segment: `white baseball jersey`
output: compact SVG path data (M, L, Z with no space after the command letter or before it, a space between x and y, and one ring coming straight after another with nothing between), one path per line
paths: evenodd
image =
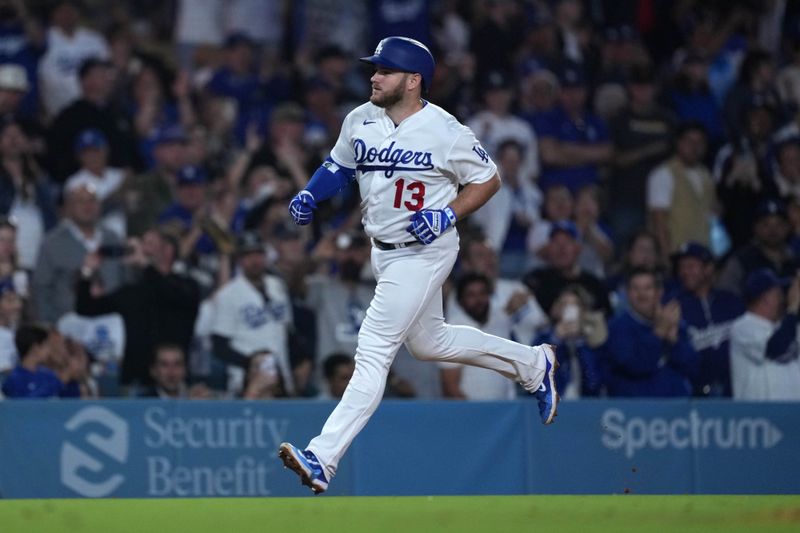
M787 353L775 360L767 359L765 354L768 340L779 326L779 322L772 322L751 312L747 312L732 323L731 330L730 350L733 397L738 400L759 401L781 401L800 400L800 358L798 358L798 342L800 342L800 329L795 341L791 343Z
M547 362L544 349L529 347L464 326L451 326L444 322L441 285L448 276L457 257L458 234L449 230L427 245L392 249L372 248L371 260L377 283L375 292L359 330L354 373L341 401L325 423L321 433L307 445L322 464L329 480L335 475L340 458L374 411L383 395L389 369L401 345L405 344L411 354L420 359L452 362L489 369L520 383L529 391L535 391L543 381ZM366 233L374 239L394 244L414 241L407 231L413 213L422 209L443 209L456 198L459 185L488 182L497 172L496 166L470 130L441 108L429 103L396 126L381 107L366 103L352 111L345 119L339 138L330 155L333 162L328 168L335 173L337 166L355 170L362 198L362 218Z
M366 234L383 242L398 243L414 240L406 230L412 213L423 209L442 209L455 199L459 185L487 182L498 171L495 164L477 140L473 132L440 107L427 102L422 110L411 115L396 126L382 108L368 102L351 111L344 120L339 138L330 155L331 159L342 168L355 169L361 195L362 219Z
M239 275L223 286L214 298L214 314L212 333L229 338L232 348L241 354L249 355L259 351L268 350L276 355L283 378L288 391L292 391L291 372L288 355L288 334L292 321L291 304L287 289L280 278L270 275L264 276L264 284L268 297L268 301L244 276Z

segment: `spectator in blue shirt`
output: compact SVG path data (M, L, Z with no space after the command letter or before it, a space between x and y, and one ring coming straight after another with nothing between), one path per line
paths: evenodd
M254 43L251 38L242 33L233 33L227 37L224 46L224 59L223 66L216 70L206 86L206 90L217 96L229 97L236 102L238 111L234 128L241 142L244 138L244 133L248 124L254 116L260 116L260 107L262 96L261 83L255 68L254 55Z
M205 217L204 208L206 207L208 178L206 172L200 167L188 165L180 169L177 176L176 201L164 210L158 218L158 224L176 224L182 233L181 244L181 256L187 255L192 249L200 254L210 254L216 250L213 240L204 231L203 225Z
M607 354L609 366L608 383L608 395L614 397L687 397L691 395L691 378L695 375L698 357L690 342L686 326L682 321L680 304L674 300L662 305L661 300L663 290L662 281L656 273L646 270L634 270L628 279L627 290L630 308L610 322Z
M730 332L733 321L745 312L744 305L738 296L731 292L713 288L715 273L714 258L709 249L695 242L685 242L673 256L675 272L679 284L674 296L681 306L681 314L687 325L690 342L700 358L698 372L693 381L694 396L731 397L731 383L729 353Z
M61 397L80 397L80 390L76 382L66 379L70 383L66 384L52 370L44 366L48 359L50 351L49 332L44 327L32 324L20 326L15 335L15 343L20 359L18 364L3 383L2 392L7 398L38 398ZM68 378L69 368L67 368L67 375L62 377Z
M719 106L709 86L708 77L708 60L703 54L696 52L689 52L683 60L670 89L666 93L667 104L675 113L680 121L696 121L702 123L708 135L711 147L718 147L723 137L723 125Z
M605 123L601 119L586 111L587 91L586 80L582 71L578 66L567 64L560 70L560 82L561 86L560 105L553 110L542 114L535 120L534 127L538 140L542 169L539 183L543 190L553 185L565 185L574 193L583 186L598 183L599 179L598 167L611 159L613 149Z
M603 386L603 374L600 348L607 338L607 330L605 320L601 313L591 311L592 296L580 285L568 285L558 297L550 310L551 325L536 338L534 344L548 343L556 346L556 355L560 365L556 373L557 388L563 398L571 398L599 396Z

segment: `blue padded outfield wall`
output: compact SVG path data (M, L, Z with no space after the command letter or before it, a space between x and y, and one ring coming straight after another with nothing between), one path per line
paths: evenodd
M696 493L800 493L800 405L703 401L601 401L563 402L556 424L546 428L539 423L535 402L494 403L385 401L341 464L329 493L336 495L543 494ZM285 439L303 446L319 429L334 404L314 401L232 402L111 401L0 401L0 496L7 498L97 497L289 496L310 494L276 459L277 446Z

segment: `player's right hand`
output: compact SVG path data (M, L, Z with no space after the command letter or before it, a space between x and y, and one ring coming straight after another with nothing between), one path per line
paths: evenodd
M296 225L307 225L313 220L313 212L317 207L313 195L306 190L301 190L298 194L293 197L289 205L289 212Z

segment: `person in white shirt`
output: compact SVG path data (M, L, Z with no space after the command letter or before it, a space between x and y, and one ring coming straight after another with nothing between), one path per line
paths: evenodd
M542 195L531 177L524 174L522 167L525 155L525 148L515 140L506 140L498 147L498 161L503 180L500 190L480 209L474 215L473 220L480 225L492 246L502 257L503 273L513 277L524 273L526 250L529 231L540 220L540 210L543 200Z
M473 272L460 277L456 287L456 305L447 308L446 319L450 324L474 327L492 335L509 338L511 330L511 321L503 308L491 301L492 285L488 277ZM438 363L441 373L443 395L447 398L488 401L511 400L516 396L516 384L496 372L483 368L442 361Z
M40 91L46 113L50 117L56 116L61 110L80 97L81 92L78 80L78 69L85 60L92 57L108 59L110 54L107 42L101 34L93 30L79 25L79 12L77 2L69 0L60 0L51 11L51 25L47 32L47 50L39 64Z
M100 201L103 205L103 218L101 224L108 229L116 233L123 238L127 235L125 214L121 208L113 209L110 204L110 197L119 190L125 178L125 172L121 169L108 166L108 140L103 132L95 128L91 128L83 131L79 134L75 142L75 151L81 166L80 170L68 178L65 184L65 190L69 191L84 186L90 186L94 188Z
M466 124L482 142L487 151L492 158L498 158L500 145L505 141L513 140L519 143L523 148L525 157L522 167L522 173L532 181L539 175L540 168L536 136L530 125L524 120L514 115L510 111L513 98L513 87L511 81L507 75L500 71L492 71L486 75L483 88L484 109L472 116Z
M22 300L16 292L13 282L11 278L0 279L0 378L14 368L18 360L18 356L14 341L14 337L17 326L20 320L22 309Z
M681 244L688 241L695 241L710 248L711 223L717 208L717 200L713 178L703 162L708 142L707 134L702 124L695 122L686 122L679 127L675 135L675 150L673 156L652 170L647 179L647 207L652 226L665 260L669 259L669 254L678 250Z
M239 274L223 286L214 298L214 317L212 329L212 343L214 355L228 363L228 391L236 395L242 391L251 358L267 352L274 354L275 360L285 393L290 396L295 394L288 349L289 331L293 323L291 303L285 283L278 277L267 273L265 246L256 233L245 232L241 235L237 244Z
M732 324L730 345L732 389L734 400L760 401L800 401L800 373L798 315L800 308L800 273L789 283L788 298L784 296L783 288L788 280L780 279L769 269L761 269L750 274L745 283L744 293L747 303L747 312Z
M499 336L516 340L524 344L531 344L541 328L547 326L548 318L536 298L522 282L517 279L500 277L498 256L487 240L475 239L465 239L460 256L461 274L480 274L487 277L491 283L490 299L492 308L503 310L508 326L505 333ZM452 291L448 296L446 308L448 313L459 304Z

